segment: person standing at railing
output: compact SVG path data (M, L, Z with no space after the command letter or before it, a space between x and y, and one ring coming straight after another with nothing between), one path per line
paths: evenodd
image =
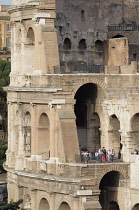
M96 164L98 161L98 152L96 150L95 155Z
M111 160L113 163L115 153L114 149L112 149L111 154Z
M111 161L111 150L109 149L107 153L108 161Z

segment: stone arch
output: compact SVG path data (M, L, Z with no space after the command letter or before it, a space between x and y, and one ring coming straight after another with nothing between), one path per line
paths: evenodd
M77 90L82 86L87 83L93 83L97 85L98 87L99 88L100 88L104 91L106 88L105 82L100 80L98 77L98 79L94 77L93 78L89 79L91 78L85 78L77 83L75 84L74 84L73 88L73 92L72 90L73 94L76 94ZM106 92L104 92L105 98L106 96Z
M39 210L50 210L50 206L46 198L42 198L40 201L39 206Z
M50 124L49 119L47 114L43 112L40 116L39 118L38 127L38 155L42 155L42 158L45 159L49 159L50 157Z
M100 52L104 51L103 50L103 42L100 40L96 40L95 45L95 51Z
M109 118L109 128L108 132L109 138L109 148L107 149L114 149L115 153L115 157L118 158L118 155L121 154L121 136L119 131L120 129L120 122L118 118L115 114L112 114Z
M71 209L70 205L66 202L63 201L60 205L58 209L59 210L71 210Z
M134 205L131 210L139 210L139 203L138 203Z
M114 38L118 37L116 38L124 37L124 33L122 32L120 32L120 34L115 31L111 32L111 33L108 37L108 39Z
M71 48L71 40L69 38L65 38L64 40L63 47L64 50L70 50Z
M29 27L27 31L27 38L30 44L34 44L35 42L35 36L34 31L32 27Z
M25 113L24 120L24 144L25 156L31 156L31 116L29 112L28 111Z
M94 46L93 47L93 51L94 57L93 55L94 59L93 57L93 63L97 65L103 65L103 42L100 40L96 40Z
M80 50L86 50L87 49L86 40L87 39L82 39L79 41L78 48Z
M81 39L85 39L86 40L87 39L86 35L85 35L80 32L78 32L78 36L76 37L78 37L77 39L78 43Z
M99 188L102 188L104 186L108 186L119 187L121 185L120 180L121 178L121 180L125 180L124 176L119 171L115 170L111 170L105 174L102 178L100 182Z
M125 37L123 35L119 34L115 35L111 38L120 38Z
M99 183L101 179L108 173L112 171L116 171L120 173L120 174L123 179L124 181L125 179L125 181L129 179L129 177L128 170L129 172L128 167L128 163L127 166L123 168L123 167L120 166L115 164L116 165L107 165L109 166L104 168L106 169L103 169L103 172L102 170L100 175L98 175L98 181Z
M24 68L28 74L31 73L32 73L33 69L34 71L35 65L35 35L34 31L32 27L28 27L26 34L26 42L24 46L24 64L25 68Z
M139 150L139 113L137 113L133 115L130 122L131 126L131 132L132 146L131 151L132 153L135 149L138 150Z
M99 114L96 112L98 104L98 98L99 96L98 91L98 87L96 84L92 83L87 83L83 85L76 91L75 96L76 102L74 106L74 110L76 118L76 125L78 136L79 146L82 151L88 150L93 153L100 148L100 121Z
M24 209L29 210L31 210L31 198L29 194L28 193L25 197L24 204Z
M104 175L100 181L99 185L100 193L99 200L101 205L103 209L118 210L119 210L119 206L117 201L118 199L118 188L120 187L124 187L125 185L125 178L119 171L113 170L114 171L110 171Z

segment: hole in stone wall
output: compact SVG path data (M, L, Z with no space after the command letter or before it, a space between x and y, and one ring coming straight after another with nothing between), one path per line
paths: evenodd
M81 39L79 42L79 44L78 49L81 50L86 50L87 46L86 45L86 40L85 39Z
M69 38L65 38L63 48L65 50L70 50L71 48L71 40Z

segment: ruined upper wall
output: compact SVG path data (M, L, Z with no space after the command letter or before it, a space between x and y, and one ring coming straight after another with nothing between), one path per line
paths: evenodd
M36 1L27 0L23 1L23 0L18 1L18 0L13 2L14 4L8 11L11 15L11 21L12 53L11 62L12 60L11 79L13 76L15 80L12 84L12 78L10 82L10 86L15 85L18 79L17 75L21 74L32 74L32 75L50 74L54 72L54 66L59 66L59 60L57 38L57 34L56 30L54 26L55 12L55 4L54 0ZM19 82L21 86L23 82Z
M119 38L115 39L110 39L104 42L104 63L105 65L114 66L119 66L128 65L129 58L128 53L128 39L126 38Z

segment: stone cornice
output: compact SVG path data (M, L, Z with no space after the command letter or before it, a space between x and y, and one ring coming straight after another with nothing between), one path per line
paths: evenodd
M61 88L33 88L19 87L15 87L7 86L9 87L4 87L5 90L9 92L44 92L49 93L47 92L51 93L50 92L54 93L58 91L61 91L63 89Z
M9 15L10 14L14 12L21 11L26 9L27 10L28 9L29 10L33 8L34 8L40 4L36 5L31 5L25 4L23 5L11 6L8 10Z
M55 7L54 6L48 7L47 4L45 4L41 2L33 2L35 3L30 3L18 5L14 5L9 8L7 12L10 14L14 12L20 11L33 9L34 8L42 10L46 9L44 10L51 10L49 11L54 10L55 10ZM52 5L54 4L52 3L51 3Z

